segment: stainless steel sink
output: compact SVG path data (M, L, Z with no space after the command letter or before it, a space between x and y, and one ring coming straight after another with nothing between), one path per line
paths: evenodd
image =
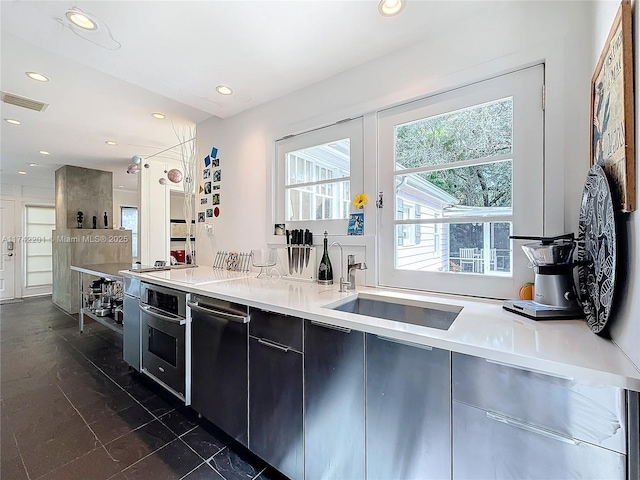
M324 308L400 322L444 330L448 330L462 309L462 307L391 298L360 294L356 297L328 305Z

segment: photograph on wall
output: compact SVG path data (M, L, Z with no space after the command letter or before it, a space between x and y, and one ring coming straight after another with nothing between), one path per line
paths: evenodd
M206 217L213 217L213 209L206 209Z
M221 180L221 170L217 170L213 172L213 182L220 182Z
M198 212L198 222L205 222L205 212Z
M284 223L282 224L274 224L274 235L283 236L285 235L285 225Z
M592 119L591 138L591 164L598 164L603 167L612 186L615 209L624 212L631 212L636 209L635 178L634 123L632 35L631 28L631 8L629 0L623 0L617 14L592 78L591 91L591 114Z
M211 169L209 168L207 168L203 170L203 179L207 179L210 178L211 174Z
M219 158L213 158L212 161L212 167L219 167Z
M208 197L203 197L205 198L201 198L201 205L204 205L208 203Z
M348 235L363 235L364 221L364 213L352 213L350 215L348 227Z
M216 147L212 147L211 151L210 158L213 159L217 158L218 154L218 149Z
M212 190L220 190L220 185L218 184L214 185L212 185Z
M211 193L211 182L205 182L204 185L204 194L207 195Z
M206 156L204 159L204 165L205 167L209 167L211 163L211 159L210 156Z
M212 205L219 205L220 203L220 194L213 194L212 199Z
M214 216L217 217L219 216L220 212L220 211L219 207L215 207L214 210Z

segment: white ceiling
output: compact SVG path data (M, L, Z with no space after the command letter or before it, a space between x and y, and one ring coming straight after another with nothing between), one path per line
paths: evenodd
M225 118L416 42L444 24L482 11L484 2L409 0L403 14L389 19L378 14L377 0L343 1L332 0L260 1L1 1L1 90L50 104L46 111L38 112L0 103L2 118L16 118L23 123L17 127L1 121L1 154L2 182L53 187L53 170L67 164L114 171L114 185L135 191L137 176L125 172L133 154L147 158L178 143L172 124L180 130L212 116ZM97 19L100 26L94 33L70 28L64 12L75 6ZM41 83L27 78L25 71L37 71L51 78L51 82ZM235 94L225 97L214 91L219 83L232 86ZM167 114L166 121L151 118L152 111ZM119 142L115 148L104 144L107 139ZM50 156L39 155L38 150L51 151ZM17 175L18 170L27 171L28 175Z

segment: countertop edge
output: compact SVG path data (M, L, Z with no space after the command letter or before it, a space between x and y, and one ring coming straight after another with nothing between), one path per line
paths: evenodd
M571 378L640 392L640 371L612 341L599 337L588 331L592 337L589 341L599 346L623 372L581 365L567 356L566 361L495 349L447 337L448 332L425 327L412 327L396 322L331 310L317 304L324 305L362 293L374 292L378 294L394 296L400 294L427 302L449 301L463 305L463 309L479 305L501 306L500 302L483 299L434 295L420 292L367 287L337 295L335 285L318 293L318 297L326 293L331 298L323 299L314 298L315 305L309 307L284 305L257 299L251 293L251 286L246 286L245 294L225 291L226 287L249 279L231 279L193 284L179 282L125 270L118 273L122 276L129 276L158 285L177 289L189 293L214 296L222 300L246 304L251 307L352 329L421 345L425 345L483 358L515 367L564 378ZM301 291L318 289L318 285L289 280L278 286ZM540 323L503 311L516 325L527 322L526 328L550 328ZM565 330L569 332L579 331L586 338L590 338L580 330L589 328L586 324L572 323L566 326L563 322L559 331ZM402 326L410 330L420 329L420 333L399 330ZM268 282L261 289L269 288Z

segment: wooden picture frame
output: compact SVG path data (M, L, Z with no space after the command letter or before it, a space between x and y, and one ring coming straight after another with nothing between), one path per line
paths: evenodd
M615 211L635 212L636 206L634 124L633 60L632 45L632 16L630 0L622 0L591 81L591 133L590 164L598 163L603 167L611 184Z

